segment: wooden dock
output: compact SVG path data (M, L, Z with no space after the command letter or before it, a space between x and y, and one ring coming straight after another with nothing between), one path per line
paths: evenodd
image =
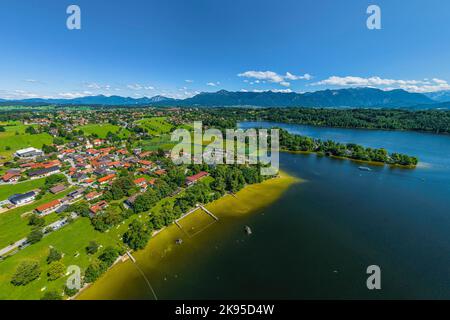
M128 250L127 252L126 252L128 256L134 264L135 262L136 264L136 260Z
M214 219L217 221L219 221L219 218L217 217L211 212L203 206L201 205L199 205L200 208L208 214Z

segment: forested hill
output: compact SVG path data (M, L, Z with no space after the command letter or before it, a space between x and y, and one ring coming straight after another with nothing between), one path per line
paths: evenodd
M305 108L263 108L259 109L243 108L211 108L204 111L200 110L196 111L195 117L199 117L199 112L201 118L204 123L210 126L223 127L228 127L237 121L242 121L246 120L255 121L267 121L331 127L394 130L404 130L450 134L450 111L438 110L433 110L413 111L393 109L327 109Z
M62 105L86 105L117 106L158 106L203 107L226 106L248 106L271 107L321 107L336 108L341 107L364 108L434 108L434 105L440 103L422 94L409 92L402 90L394 90L388 91L372 88L349 88L336 90L325 90L303 93L297 93L293 92L287 93L269 91L259 92L235 92L223 90L215 92L205 92L186 99L173 99L161 96L150 98L145 97L136 99L131 97L109 96L100 95L96 96L89 96L72 99L33 99L10 101L0 101L1 105L41 105L45 104Z

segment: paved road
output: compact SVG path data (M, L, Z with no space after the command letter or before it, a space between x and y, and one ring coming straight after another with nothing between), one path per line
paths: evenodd
M20 246L26 243L26 238L23 239L22 239L13 244L6 247L2 249L0 249L0 256L2 256L7 253L14 250Z
M8 246L2 249L0 249L0 256L2 256L18 248L26 243L26 238L24 238L20 240L11 245ZM59 230L61 228L66 225L68 219L64 218L46 226L41 230L43 231L46 229L51 227L53 230L52 232ZM74 219L78 217L75 213L72 213L71 216Z

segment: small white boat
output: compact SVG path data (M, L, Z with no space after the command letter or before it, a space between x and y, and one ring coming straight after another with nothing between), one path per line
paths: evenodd
M365 167L361 166L357 168L362 171L368 171L368 172L372 171L372 169L368 167Z
M247 235L251 235L252 233L252 231L250 227L249 226L245 226L244 229L247 234Z

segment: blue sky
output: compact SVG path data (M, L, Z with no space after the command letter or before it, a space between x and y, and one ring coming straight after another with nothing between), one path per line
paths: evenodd
M67 98L98 94L130 96L135 97L161 95L183 98L204 91L216 91L220 89L253 91L264 90L295 91L300 92L351 86L373 86L385 89L400 88L418 92L450 89L450 1L434 0L347 0L343 1L329 0L141 0L114 1L95 0L2 0L0 4L0 98L20 98L43 97ZM382 14L382 30L369 30L366 26L366 9L371 4L379 4ZM71 3L81 7L82 30L67 30L66 25L66 9Z

